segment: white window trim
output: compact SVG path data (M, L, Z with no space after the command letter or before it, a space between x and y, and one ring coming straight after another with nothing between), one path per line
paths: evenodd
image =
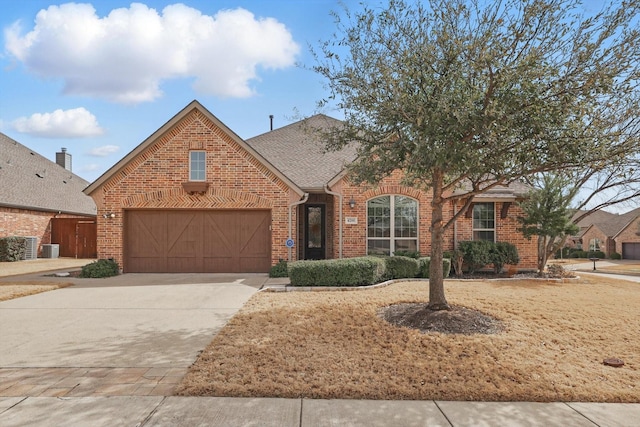
M420 251L420 219L419 200L412 197L401 194L383 194L371 198L366 201L367 211L366 228L366 250L368 255L369 240L387 241L391 242L389 247L390 255L393 255L395 251L395 240L405 240L416 241L416 251ZM368 228L369 220L368 205L370 201L383 197L390 197L390 237L368 237ZM416 204L416 237L395 237L395 197L397 196L404 197L413 200Z
M206 151L202 150L192 150L190 151L189 152L189 181L196 182L202 182L206 181L206 172L207 168L206 155ZM192 165L193 161L192 157L192 153L204 153L204 175L203 179L193 179L192 176Z
M480 232L487 231L493 231L493 242L496 242L497 234L497 230L496 207L496 202L478 202L473 205L473 210L477 204L489 204L489 203L493 204L493 216L494 216L493 220L494 228L475 228L475 219L472 211L472 240L476 240L474 237L476 231Z

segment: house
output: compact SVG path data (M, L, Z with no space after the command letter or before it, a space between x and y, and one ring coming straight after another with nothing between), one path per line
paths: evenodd
M83 258L95 258L97 254L96 249L96 206L92 199L81 192L89 183L71 172L71 156L64 148L56 154L56 162L53 162L5 135L0 132L0 237L12 236L37 237L37 255L42 256L42 244L58 244L58 255Z
M321 114L244 141L198 102L193 101L84 190L95 200L98 210L98 254L100 258L114 258L126 272L265 272L280 260L336 258L376 254L390 254L400 250L417 250L428 255L430 248L430 198L428 193L400 185L400 171L374 187L357 186L350 183L343 167L355 158L355 149L349 146L338 152L324 153L322 141L310 129L334 126L340 122ZM515 202L524 195L524 188L516 185L497 189L477 197L475 203L446 234L446 249L453 249L458 240L487 239L512 242L518 247L521 259L520 268L536 268L536 242L527 240L516 231L519 208ZM450 218L456 206L450 205L446 213Z
M623 259L632 259L636 260L640 259L640 208L638 208L623 214L616 214L603 211L598 211L586 217L578 223L581 229L578 238L581 245L581 249L585 251L600 251L604 252L606 257L610 257L614 253L621 254Z

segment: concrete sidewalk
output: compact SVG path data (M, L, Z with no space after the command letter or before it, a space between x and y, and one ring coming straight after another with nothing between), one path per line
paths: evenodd
M640 404L489 402L323 400L297 399L200 397L143 397L116 396L110 397L48 398L43 397L15 398L0 398L0 425L5 427L24 426L130 426L148 427L169 426L253 426L270 427L353 426L373 427L400 426L404 427L417 426L504 426L515 427L519 426L562 427L568 426L603 427L638 426L640 422Z

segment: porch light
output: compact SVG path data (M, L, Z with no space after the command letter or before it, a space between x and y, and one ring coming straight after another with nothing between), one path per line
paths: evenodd
M107 214L103 214L103 218L108 219L106 218L111 219L112 219L116 217L115 213L105 213Z
M349 205L351 209L355 208L356 202L352 196L349 201Z

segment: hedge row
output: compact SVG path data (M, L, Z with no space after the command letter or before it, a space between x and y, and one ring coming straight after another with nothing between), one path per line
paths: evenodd
M26 250L26 237L17 237L11 236L9 237L4 237L0 238L0 261L6 261L11 262L18 261L24 258Z
M314 261L307 260L288 263L288 275L292 286L359 286L370 285L387 280L418 277L429 278L429 270L430 258L424 257L418 259L402 256L383 257L373 256L366 256L346 259L318 260ZM443 262L444 277L448 276L450 269L450 260L446 259Z
M606 254L602 251L586 251L574 248L563 248L562 253L558 250L555 255L556 259L565 258L597 258L604 259ZM616 253L612 253L611 258L616 260L616 256L620 255Z

